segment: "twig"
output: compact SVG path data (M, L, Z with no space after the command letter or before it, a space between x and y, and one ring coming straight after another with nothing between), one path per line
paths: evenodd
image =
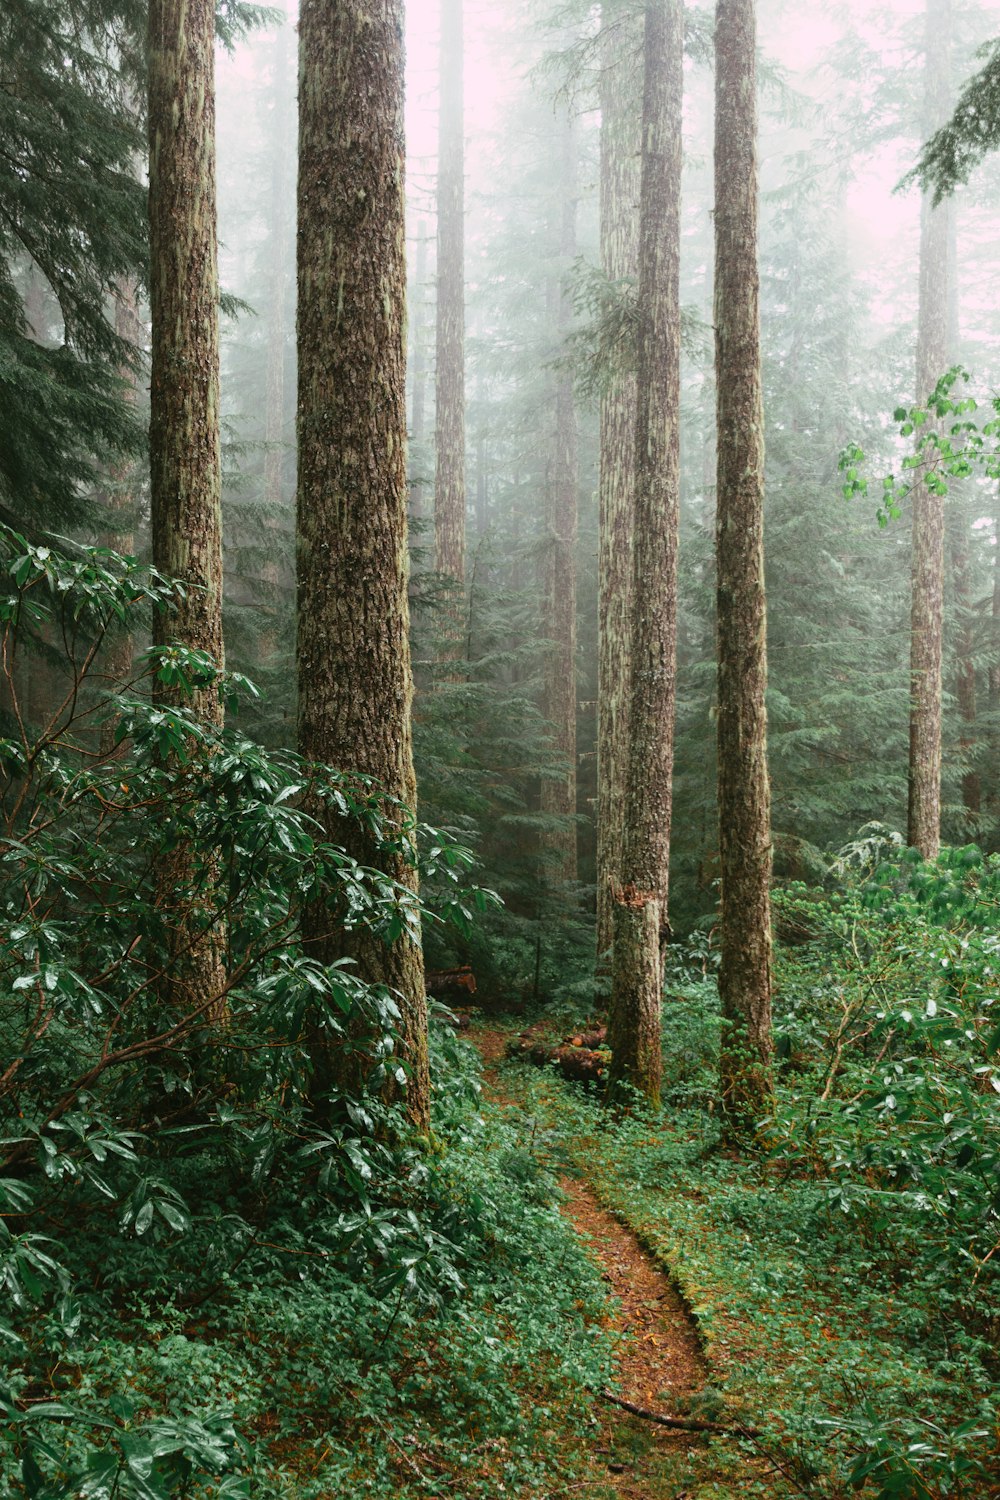
M720 1424L692 1418L665 1415L642 1407L616 1396L606 1389L602 1389L599 1394L603 1400L644 1419L673 1430L677 1430L722 1435L732 1435L754 1438L761 1436L759 1429L738 1424Z

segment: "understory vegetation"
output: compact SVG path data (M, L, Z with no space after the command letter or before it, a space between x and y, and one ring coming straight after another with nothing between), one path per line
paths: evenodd
M247 690L193 652L142 656L125 692L111 692L100 668L109 638L174 586L105 549L59 552L3 530L8 596L0 604L7 660L33 635L50 642L50 700L61 706L31 735L15 698L19 737L3 740L3 1037L0 1280L3 1284L0 1495L155 1500L168 1496L432 1495L443 1472L469 1495L493 1494L501 1471L516 1493L535 1493L563 1458L566 1434L584 1414L583 1391L608 1377L610 1352L600 1330L601 1282L556 1210L553 1185L511 1126L482 1113L473 1061L444 1020L434 1026L434 1142L411 1141L401 1109L382 1102L398 1013L388 990L363 983L346 963L321 964L303 950L296 925L301 902L324 899L347 927L364 924L390 941L419 914L413 893L324 840L303 805L333 801L345 819L365 819L385 844L412 846L406 816L372 788L206 725L142 692L149 678L183 689L208 679L225 691ZM422 830L423 922L467 921L484 894L458 886L470 856ZM365 1089L314 1098L308 1042L319 1032L362 1057ZM184 988L191 956L211 942L225 949L224 988L208 996Z
M997 1404L1000 1285L1000 1045L995 918L1000 891L1000 861L971 847L944 851L936 864L925 864L880 825L870 825L834 862L824 888L792 884L777 893L776 1109L751 1160L722 1149L715 1107L720 1025L709 934L697 936L674 966L664 1010L664 1110L655 1116L639 1110L610 1121L603 1105L553 1076L523 1078L524 1102L553 1131L553 1146L568 1157L668 1269L693 1309L716 1381L715 1411L732 1408L763 1431L761 1446L773 1466L762 1493L925 1497L994 1494L1000 1473L1000 1415Z
M215 1138L185 1150L145 1143L133 1170L159 1173L157 1207L184 1204L185 1225L122 1223L130 1173L109 1174L121 1198L66 1242L15 1234L6 1248L7 1283L20 1279L11 1321L0 1468L3 1495L160 1497L172 1495L282 1497L546 1494L556 1474L575 1471L572 1443L586 1431L594 1387L609 1377L611 1350L600 1324L602 1283L556 1207L553 1181L527 1150L518 1128L481 1108L472 1053L443 1027L436 1031L439 1142L434 1155L387 1151L361 1186L329 1181L305 1151L278 1178L254 1182L251 1162ZM85 1190L61 1192L60 1213L79 1212ZM34 1227L58 1230L49 1204L30 1215Z

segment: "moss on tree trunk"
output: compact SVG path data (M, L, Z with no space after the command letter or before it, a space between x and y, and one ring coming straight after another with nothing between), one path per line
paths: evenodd
M769 892L772 858L765 702L767 673L763 532L764 438L760 358L756 63L756 21L754 0L718 0L716 11L715 222L715 304L717 420L717 506L716 517L718 700L717 718L719 831L721 894L719 985L724 1025L721 1067L722 1104L731 1127L737 1132L766 1111L770 1093L771 1019L771 937Z
M637 388L634 369L625 361L610 372L600 402L598 727L597 820L597 952L600 963L611 948L614 930L613 888L620 883L624 812L625 753L628 697L629 605L635 472L635 423ZM601 51L600 230L602 271L615 289L637 279L641 124L641 85L635 60L640 51L641 17L606 11L602 23Z
M219 422L219 363L214 84L215 9L212 0L151 0L149 11L149 63L151 387L150 448L153 556L156 567L187 584L185 598L154 619L154 646L176 641L207 652L223 663L222 612L221 473ZM207 722L222 724L222 706L216 689L195 693L194 710Z
M680 0L650 0L645 15L638 307L637 410L635 437L635 517L632 556L628 730L621 881L616 885L612 996L609 1031L612 1082L626 1081L658 1104L662 1063L660 1046L661 946L666 937L676 673L680 391L680 317L679 294L683 15Z
M374 776L389 794L412 805L415 797L411 734L412 680L408 639L405 402L405 290L402 0L304 0L300 14L300 118L298 204L298 727L300 750L308 758ZM389 946L370 933L331 928L329 911L316 907L305 914L305 940L324 961L350 955L367 981L389 985L401 1008L401 1055L411 1073L405 1100L414 1123L425 1128L430 1110L422 949L406 935ZM377 865L415 892L416 872L402 857L381 852L359 824L323 813L329 833L365 864ZM330 1046L318 1033L312 1040L316 1088L357 1086L358 1054Z
M158 569L185 584L184 597L153 617L153 647L177 643L209 654L219 666L223 665L221 484L214 76L215 8L211 0L150 0L147 37L148 85L151 360L150 409L150 471L153 562ZM222 1013L224 985L223 928L198 897L199 886L214 883L213 869L198 870L183 842L158 871L163 904L168 917L173 964L162 986L165 1003L185 1011L209 1003L216 1017ZM204 723L221 727L224 710L215 684L197 688L185 702ZM178 690L155 684L153 695L162 701L177 703Z

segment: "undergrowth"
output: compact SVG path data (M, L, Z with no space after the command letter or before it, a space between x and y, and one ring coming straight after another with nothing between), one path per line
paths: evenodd
M0 1430L0 1496L132 1496L144 1500L170 1495L304 1499L345 1495L421 1499L458 1493L473 1500L550 1494L558 1476L576 1472L576 1445L592 1424L593 1389L608 1381L611 1355L601 1321L604 1294L598 1273L559 1213L554 1178L539 1165L516 1122L481 1104L473 1051L439 1024L434 1032L438 1148L432 1156L413 1156L398 1189L372 1197L363 1226L329 1214L319 1198L274 1192L266 1230L252 1236L237 1264L205 1295L203 1233L154 1245L145 1256L133 1237L83 1232L73 1240L74 1317L70 1324L58 1308L34 1320L7 1387L12 1420ZM187 1188L200 1194L199 1221L216 1229L236 1205L216 1198L210 1161L191 1161Z
M871 828L841 857L824 889L789 888L777 895L776 1096L773 1117L762 1123L758 1151L741 1157L722 1149L714 1110L720 1021L711 965L699 949L673 968L664 1007L664 1110L612 1115L599 1100L547 1073L521 1072L515 1086L549 1133L553 1150L573 1161L673 1274L695 1313L726 1407L762 1431L757 1447L771 1469L760 1493L839 1497L860 1493L889 1500L1000 1495L1000 1419L997 1398L1000 1289L1000 1098L996 915L1000 907L1000 862L973 849L946 851L936 865L924 865ZM715 1444L716 1475L692 1494L728 1495L740 1469L732 1440Z
M107 678L106 645L120 629L140 632L177 586L105 549L41 547L0 526L0 623L5 695L0 702L0 1454L2 1500L262 1500L350 1495L429 1497L549 1494L554 1474L577 1463L572 1440L591 1404L582 1393L608 1375L599 1281L558 1214L555 1188L511 1125L480 1109L475 1060L445 1025L434 1032L434 1139L414 1139L405 1114L406 1055L396 1052L397 998L342 959L324 963L301 941L302 908L326 908L333 931L363 927L384 943L445 920L465 925L491 898L464 883L471 855L427 829L376 786L204 722L189 709L191 691L249 692L202 654L176 646L139 656L127 683ZM352 858L314 813L324 806L363 825L374 858L418 867L422 892ZM51 706L37 721L29 683L41 640L50 643ZM351 1054L351 1080L326 1079L316 1061L331 1051Z

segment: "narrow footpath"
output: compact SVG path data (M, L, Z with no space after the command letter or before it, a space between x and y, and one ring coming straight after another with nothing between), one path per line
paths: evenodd
M563 1175L559 1183L565 1196L562 1209L601 1267L613 1301L608 1320L616 1341L617 1395L638 1407L669 1413L686 1410L708 1384L708 1373L694 1323L680 1294L631 1231L602 1206L590 1188L578 1178ZM690 1465L684 1460L691 1450L704 1445L704 1438L690 1432L669 1430L595 1399L595 1415L601 1432L594 1445L595 1478L585 1489L575 1487L590 1500L680 1500L690 1492L678 1487ZM469 1034L484 1060L484 1091L489 1099L511 1109L519 1106L503 1089L498 1075L508 1036L477 1024Z

